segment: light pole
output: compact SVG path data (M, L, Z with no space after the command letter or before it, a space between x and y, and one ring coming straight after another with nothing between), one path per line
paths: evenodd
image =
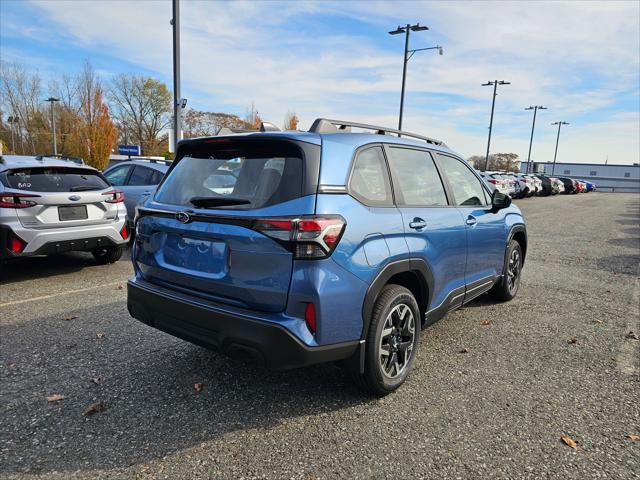
M438 50L439 54L443 56L443 48L440 46L409 50L409 41L410 31L424 31L430 29L426 26L422 26L418 23L414 25L407 24L407 25L403 27L398 26L398 29L388 32L391 35L397 35L403 33L405 34L405 43L403 65L402 86L401 90L400 109L399 115L398 130L402 130L402 126L406 78L407 64L409 60L415 52L429 50Z
M509 85L510 82L494 80L493 82L489 81L481 86L494 86L491 112L489 130L486 155L485 160L484 172L488 167L489 155L491 138L492 130L493 119L494 115L495 101L497 94L497 85Z
M59 101L59 99L55 97L51 96L45 101L50 102L51 108L51 120L52 126L53 148L53 155L57 155L56 131L55 124L54 103Z
M551 124L552 125L558 125L558 128L557 137L555 150L553 163L552 170L552 177L554 174L556 161L558 148L559 138L561 127L563 125L569 125L569 122L559 121Z
M527 168L526 173L529 173L531 166L531 160L530 162L531 154L532 144L535 126L536 116L538 110L543 110L547 109L546 107L537 105L535 106L530 106L524 109L527 110L534 110L534 114L533 118L531 134L530 143L527 162Z
M172 10L173 14L171 22L173 29L173 98L174 102L173 111L174 143L174 150L177 150L177 144L181 137L181 110L185 107L181 107L180 78L180 30L179 7L179 0L173 0L173 6Z
M9 116L7 120L9 122L11 131L12 153L14 154L16 153L15 148L15 124L19 123L19 119L18 117L14 115L15 116Z

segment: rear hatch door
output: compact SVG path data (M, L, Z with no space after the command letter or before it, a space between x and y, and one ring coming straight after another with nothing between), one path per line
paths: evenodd
M17 210L18 218L24 227L40 229L71 227L102 224L112 222L117 218L118 212L117 204L104 202L110 197L104 193L112 190L107 182L96 170L84 167L50 166L12 169L4 173L2 181L9 188L25 193L38 195L32 199L37 203L33 207Z
M256 139L249 136L240 138L224 137L182 144L175 161L153 198L140 207L134 256L137 268L144 279L169 288L234 306L276 313L285 309L293 264L293 254L284 243L265 235L253 227L259 219L293 217L314 212L320 147L309 143L263 137Z

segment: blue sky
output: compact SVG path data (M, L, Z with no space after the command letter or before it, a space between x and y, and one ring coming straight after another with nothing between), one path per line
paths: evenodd
M431 28L412 37L413 49L441 44L445 55L419 51L409 62L404 129L440 138L463 155L485 154L492 88L479 85L495 78L513 82L498 91L491 151L514 152L526 160L532 115L523 108L537 103L549 108L538 116L532 158L540 161L553 160L556 129L549 124L560 119L572 123L562 130L558 161L597 163L632 163L640 160L640 7L638 2L330 2L326 1L250 2L196 1L182 0L182 91L192 108L243 114L252 100L264 118L281 125L288 110L296 111L305 129L318 115L392 126L397 124L402 62L403 37L386 34L400 24L419 22ZM78 70L88 58L107 84L111 76L123 72L151 75L171 84L171 2L160 0L29 1L0 0L0 58L38 71L46 78Z

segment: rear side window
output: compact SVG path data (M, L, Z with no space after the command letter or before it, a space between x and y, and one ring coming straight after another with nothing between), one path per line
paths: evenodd
M443 184L430 153L425 151L409 149L390 147L388 160L394 183L397 204L408 206L444 206L448 204Z
M120 186L124 185L127 176L131 168L130 166L123 166L112 169L104 175L110 183L115 186Z
M472 172L470 168L455 158L438 154L438 157L451 186L457 204L463 206L483 206L487 205L487 198L483 187L480 181Z
M139 166L135 166L131 175L128 182L128 185L133 186L153 185L152 178L155 170L145 167Z
M249 142L227 141L210 140L211 143L199 145L179 160L158 190L155 199L160 202L171 204L231 209L257 209L292 200L301 196L303 179L303 156L297 146L284 142Z
M78 168L56 167L37 167L11 170L1 176L2 183L7 187L22 190L38 192L67 192L91 190L101 190L107 188L109 185L96 171Z
M351 194L363 203L370 206L393 205L390 183L383 153L381 147L373 147L360 151L355 159L349 182L349 189Z

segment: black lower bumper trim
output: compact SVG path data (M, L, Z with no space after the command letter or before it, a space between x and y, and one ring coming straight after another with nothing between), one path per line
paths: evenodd
M310 347L305 345L286 329L278 325L212 309L191 302L178 296L168 296L141 285L139 281L130 281L128 283L128 293L127 306L131 316L162 331L191 342L226 354L236 358L248 359L271 369L287 369L346 359L352 356L358 348L359 341L348 342L316 347Z
M42 246L34 252L27 254L30 255L46 255L62 253L70 251L89 251L103 247L112 247L118 244L111 239L112 238L104 236L106 237L99 237L61 241L49 242Z

